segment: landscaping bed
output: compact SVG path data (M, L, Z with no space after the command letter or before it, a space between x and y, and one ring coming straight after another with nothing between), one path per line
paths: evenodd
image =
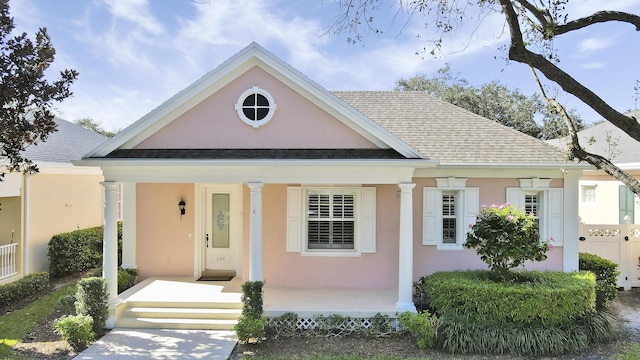
M444 352L432 350L420 350L413 339L406 336L397 338L381 338L377 339L358 337L331 338L315 337L298 337L274 340L268 340L260 344L238 344L229 358L235 360L267 357L271 360L278 359L325 359L317 355L337 356L342 355L356 355L365 358L370 358L375 355L399 359L413 358L422 359L461 359L468 360L493 359L506 360L523 359L519 356L495 355L490 356L482 355L452 355ZM571 360L575 359L598 360L612 359L613 355L618 354L625 346L640 342L640 287L629 291L619 292L618 297L611 305L610 311L619 317L620 335L618 339L612 342L591 347L587 352L579 354L570 354L552 357L544 357L538 359Z

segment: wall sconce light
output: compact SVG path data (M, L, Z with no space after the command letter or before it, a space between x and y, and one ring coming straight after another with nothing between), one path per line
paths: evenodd
M180 200L180 203L179 201L178 205L180 212L180 218L181 220L186 211L185 209L185 205L186 205L184 200Z

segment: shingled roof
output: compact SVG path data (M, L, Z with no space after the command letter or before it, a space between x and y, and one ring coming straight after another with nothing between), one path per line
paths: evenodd
M351 91L349 92L334 92L334 94L369 118L385 128L428 158L440 161L441 165L506 164L554 164L567 163L563 151L547 143L448 103L435 98L423 92L385 91L381 92L367 91Z
M53 133L47 138L45 142L41 142L36 146L30 146L22 153L25 157L33 161L40 162L70 162L74 160L79 160L88 152L109 139L105 136L65 120L54 118L57 125L57 131Z

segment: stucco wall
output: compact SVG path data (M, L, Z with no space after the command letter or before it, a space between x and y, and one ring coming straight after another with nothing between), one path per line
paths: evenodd
M596 203L582 203L582 192L580 192L580 198L579 215L582 223L589 224L603 224L614 225L619 224L619 187L622 183L603 172L597 171L591 171L580 177L580 185L596 185ZM640 224L640 201L636 195L634 206L634 215L633 223ZM637 179L640 179L640 170L627 170L628 173Z
M289 87L259 68L254 67L178 118L135 147L138 148L214 148L218 149L239 148L249 149L262 148L376 148L376 146L294 91ZM277 106L274 116L268 123L258 128L253 128L240 120L234 107L240 95L254 86L258 86L268 91L272 95Z
M599 181L595 182L591 181L580 181L581 188L579 214L581 221L586 224L619 224L619 183L616 181ZM596 184L596 199L595 203L584 203L582 200L582 186L586 184Z
M194 267L194 248L193 244L194 220L194 184L166 184L137 184L137 195L136 210L138 215L136 233L137 242L136 261L139 271L139 281L151 276L192 276ZM186 212L181 220L178 208L178 203L182 198L186 204Z
M28 222L27 227L28 249L29 273L44 271L48 271L48 243L53 235L84 228L98 226L103 223L103 187L99 184L104 178L100 175L79 175L41 174L29 176L27 184L27 204Z
M270 287L292 287L363 288L380 289L397 287L398 275L398 227L399 199L397 195L397 185L376 185L377 217L377 250L375 254L363 254L358 257L303 256L299 253L286 252L286 213L287 185L266 185L263 190L264 215L263 220L264 277ZM248 255L248 239L245 239L245 254ZM249 193L246 191L244 198L249 200ZM245 262L248 262L248 256L244 256ZM244 208L248 208L247 200ZM245 223L249 222L246 215ZM248 235L248 228L244 233Z
M434 178L418 178L413 180L416 184L413 197L414 205L414 281L425 275L440 271L475 269L487 269L486 265L472 249L454 250L438 250L436 246L430 245L422 245L423 227L423 213L422 204L423 188L437 186ZM519 179L494 179L485 178L481 179L468 179L466 187L479 187L479 205L502 204L506 202L506 187L520 187ZM544 269L562 271L562 247L556 247L548 253L548 259L543 263L528 264L528 268L537 270ZM562 187L563 183L561 179L555 179L550 182L550 187Z
M308 256L286 250L287 226L287 184L265 184L262 190L263 258L263 276L270 287L307 287L392 289L398 286L398 245L400 200L397 185L375 185L377 208L376 219L377 249L376 253L352 257ZM137 199L138 224L137 229L138 245L137 260L141 279L151 276L192 276L194 264L193 241L187 234L194 232L194 186L190 184L137 184ZM472 250L439 250L434 246L422 246L422 196L424 186L436 186L435 178L422 178L413 180L417 185L413 192L414 212L414 280L436 271L468 269L482 269L487 267ZM468 179L467 186L480 188L480 205L505 203L507 187L519 187L518 179ZM242 272L248 281L249 267L250 202L251 196L249 186L243 185L242 235ZM562 247L555 247L549 254L549 258L545 262L529 265L530 269L562 270ZM187 215L180 221L176 204L183 197L187 205ZM562 179L551 181L551 187L562 187Z
M14 231L13 238L13 243L17 243L20 242L21 236L21 202L20 197L4 197L0 199L0 245L10 244L12 237L12 231Z

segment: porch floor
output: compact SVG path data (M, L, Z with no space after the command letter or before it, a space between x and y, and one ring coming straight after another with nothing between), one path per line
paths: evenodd
M316 315L340 314L344 316L359 317L370 317L379 312L384 315L392 315L396 313L397 290L383 289L351 289L329 288L272 288L267 284L264 289L264 311L266 316L275 317L287 312L294 312L303 317L310 317ZM154 277L145 280L119 295L118 299L121 304L131 304L152 302L171 304L178 307L182 303L186 304L219 302L241 302L241 287L243 280L237 277L227 282L210 281L198 282L194 277L165 278Z
M133 287L118 295L118 299L122 302L174 302L178 303L183 302L193 303L210 302L214 301L219 302L240 302L242 293L241 287L242 283L242 279L234 278L230 281L199 281L194 277L153 277L146 279Z

